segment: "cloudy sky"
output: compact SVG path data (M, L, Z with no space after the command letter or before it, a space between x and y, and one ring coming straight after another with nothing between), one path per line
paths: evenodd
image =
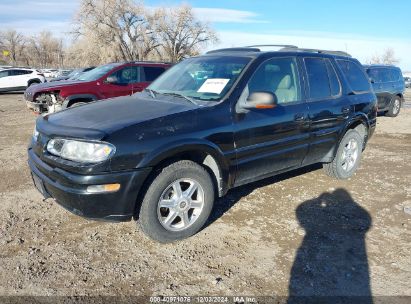
M211 48L251 45L249 44L292 44L302 47L331 49L347 51L363 62L374 55L380 53L385 49L390 47L394 49L397 57L401 60L399 64L403 70L411 71L411 28L410 23L411 1L407 0L333 0L319 0L315 1L293 0L282 1L270 0L222 0L218 1L193 0L184 2L191 5L200 19L210 22L219 35L220 43ZM66 37L71 25L72 18L78 6L80 0L0 0L0 29L13 28L26 34L31 35L45 29L51 30L57 35ZM183 2L169 0L163 1L145 1L146 6L176 6Z

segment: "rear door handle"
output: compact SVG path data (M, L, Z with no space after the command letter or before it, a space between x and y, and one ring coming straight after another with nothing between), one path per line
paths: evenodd
M299 114L295 114L294 119L295 121L300 122L305 120L305 115L302 113L297 113Z

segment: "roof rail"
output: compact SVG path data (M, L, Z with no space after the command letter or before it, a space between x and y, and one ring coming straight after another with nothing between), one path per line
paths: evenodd
M337 56L352 57L351 55L346 52L341 51L325 50L318 49L302 48L293 45L273 44L269 44L265 45L253 45L242 47L225 48L209 51L205 54L210 54L224 52L261 52L260 47L282 47L278 51L287 52L285 51L294 52L308 52L315 53L328 54Z
M246 47L234 47L232 48L227 48L212 50L205 53L208 54L224 52L260 52L260 49L256 48Z
M308 52L324 54L328 54L332 55L348 57L352 57L349 53L341 51L325 50L318 49L302 48L296 48L292 47L292 48L285 47L285 48L280 49L280 51L291 51Z
M294 49L299 47L293 45L277 44L268 44L266 45L256 45L246 46L246 48L251 48L268 47L279 47L288 48L292 48Z

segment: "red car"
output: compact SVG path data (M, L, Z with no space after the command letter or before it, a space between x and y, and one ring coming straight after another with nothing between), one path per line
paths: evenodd
M31 86L25 91L24 97L28 108L33 110L37 113L52 113L67 108L98 100L121 96L130 95L143 90L154 80L167 69L172 65L165 63L143 62L130 62L128 63L112 63L100 66L80 76L77 80L71 81L50 82L42 84Z

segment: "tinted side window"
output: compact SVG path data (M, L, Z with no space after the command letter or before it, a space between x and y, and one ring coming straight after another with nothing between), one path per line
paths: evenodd
M15 75L23 75L30 74L33 72L26 70L16 70L14 74Z
M351 62L353 61L339 59L337 60L338 64L345 76L351 88L354 92L362 92L370 90L370 85L369 81L366 76L362 67L360 67L357 63Z
M165 69L161 67L144 67L144 73L145 77L144 80L148 82L152 82L153 81L165 71Z
M248 84L249 93L265 91L274 93L277 97L279 104L284 104L301 100L300 95L300 86L295 58L273 58L261 64L254 73Z
M391 69L391 81L395 81L395 82L400 80L401 76L400 70L399 70L395 68Z
M117 83L120 84L127 84L136 83L140 81L139 72L139 67L133 66L129 66L121 69L112 74L112 76L116 76L117 78Z
M17 70L8 70L7 73L8 71L8 76L14 76L18 75Z
M383 79L382 75L383 73L382 69L378 68L369 68L368 70L367 68L367 73L371 80L372 79L375 83L379 83L383 81L382 79Z
M331 92L326 63L324 59L320 58L305 58L304 60L307 72L308 77L309 91L309 95L311 99L317 99L329 97L331 96Z
M8 71L0 71L0 78L5 77L9 76L8 75Z
M381 71L382 71L381 74L381 81L384 82L389 82L393 81L392 72L391 74L391 69L386 68L382 68Z

